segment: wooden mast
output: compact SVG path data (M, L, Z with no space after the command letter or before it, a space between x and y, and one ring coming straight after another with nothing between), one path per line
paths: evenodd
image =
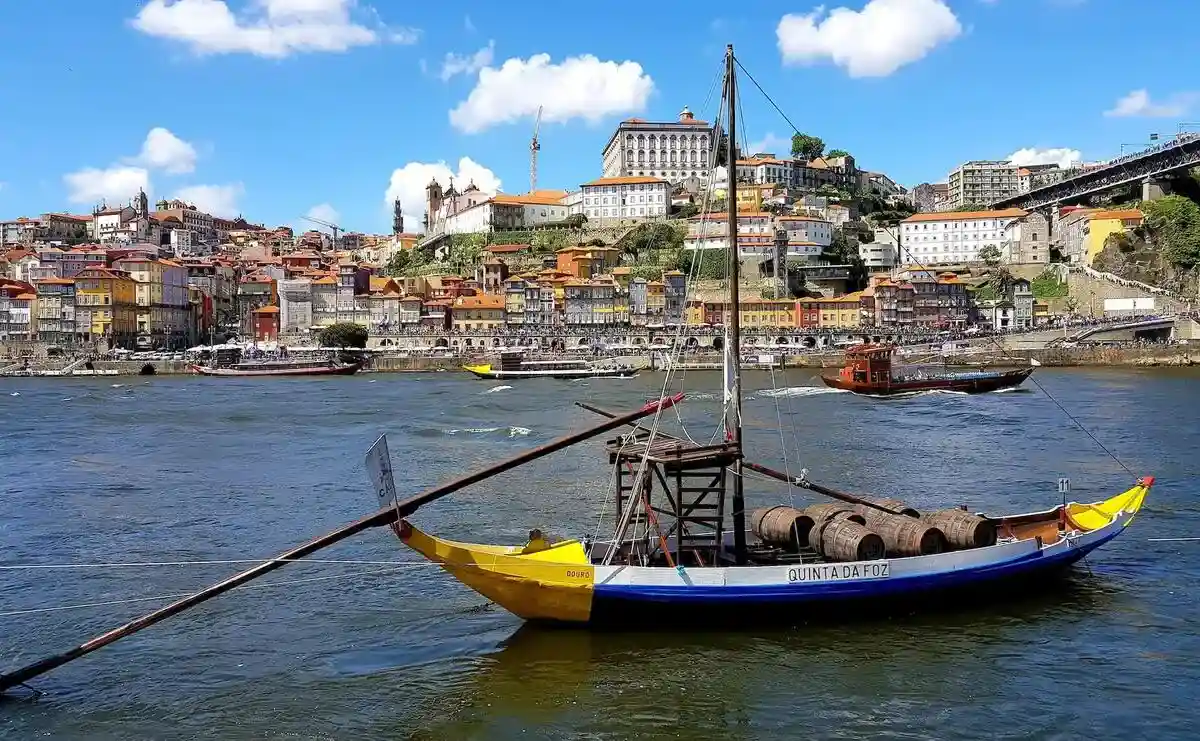
M728 440L737 446L738 456L733 466L734 478L733 482L732 523L734 531L734 547L736 563L746 564L746 531L741 445L742 441L740 343L740 299L739 295L740 267L737 238L736 135L736 80L733 47L730 43L726 51L726 82L728 129L727 152L727 204L730 302L729 339L724 349L726 360L724 365L730 372L726 380L725 427Z

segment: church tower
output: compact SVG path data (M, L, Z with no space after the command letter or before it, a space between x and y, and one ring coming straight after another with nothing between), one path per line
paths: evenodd
M434 177L427 187L427 205L425 218L423 223L427 234L431 229L432 225L436 222L443 203L443 192L440 185Z
M135 199L134 204L135 215L143 218L148 216L148 198L143 189L139 188L139 192Z

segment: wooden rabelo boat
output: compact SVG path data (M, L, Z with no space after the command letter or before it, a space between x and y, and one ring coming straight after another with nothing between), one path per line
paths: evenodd
M1027 514L992 517L951 508L922 514L899 501L852 495L811 481L804 470L796 477L747 460L743 452L738 311L725 328L723 440L704 445L660 431L664 412L684 399L682 394L666 396L622 415L582 405L604 418L592 426L407 498L398 497L385 436L368 450L367 466L381 509L69 649L0 675L0 692L8 692L45 673L370 528L388 526L406 544L485 597L518 616L532 621L676 630L731 615L736 627L764 620L800 623L830 607L863 604L934 606L948 604L946 593L966 588L978 595L972 603L998 596L1002 585L1045 582L1121 533L1136 518L1155 480L1142 477L1120 493L1092 504L1067 503ZM610 503L615 525L609 538L553 540L534 530L523 545L483 545L447 540L419 528L409 519L418 509L461 489L592 438L616 431L605 447L614 474ZM822 498L823 503L746 511L744 486L748 472L774 478ZM731 47L727 48L724 93L729 142L737 142L735 63ZM730 304L738 306L738 252L729 240ZM737 223L736 181L729 167L728 224ZM646 619L665 612L680 618L666 621Z
M566 623L648 625L641 618L666 611L686 616L690 622L731 612L743 622L758 617L799 620L818 607L865 601L902 602L960 588L981 588L986 595L1005 582L1053 576L1120 533L1134 519L1154 481L1148 476L1107 500L1085 504L1066 503L1034 513L993 517L951 508L923 514L898 501L852 495L746 461L742 447L739 312L733 311L724 342L725 440L705 446L659 432L660 406L652 421L606 443L613 470L612 518L616 525L610 538L549 540L536 529L524 545L478 545L442 539L402 517L393 527L398 538L468 586L523 619ZM765 474L834 500L802 508L778 507L746 513L743 486L746 470ZM1011 375L945 379L943 386L920 384L904 388L949 388L975 391L1018 383L1030 374L1028 368ZM727 52L725 87L729 141L736 141L733 49ZM367 460L382 506L388 506L393 487L375 449ZM739 306L737 247L729 240L730 305ZM851 353L872 368L890 349L862 348ZM727 223L736 223L736 183L730 168ZM887 374L874 382L893 392L898 383Z
M892 357L897 348L891 344L864 344L848 348L845 352L847 362L836 375L823 374L821 378L827 386L866 395L893 395L935 390L969 393L982 393L1018 386L1033 373L1033 366L1009 370L947 371L927 373L898 374L893 371Z

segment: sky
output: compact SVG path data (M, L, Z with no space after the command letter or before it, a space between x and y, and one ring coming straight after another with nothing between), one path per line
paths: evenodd
M218 215L309 228L306 215L355 231L389 232L392 198L401 198L408 231L419 231L425 185L433 177L515 194L529 190L529 144L538 107L542 106L538 187L572 189L600 175L602 149L621 119L673 120L685 105L705 121L716 116L715 86L726 43L796 127L854 155L859 167L886 173L900 183L938 182L964 160L1013 158L1022 163L1093 161L1111 158L1200 119L1200 58L1194 53L1200 3L1191 0L928 0L759 1L733 4L692 0L649 7L634 3L490 2L417 3L394 0L10 0L0 4L0 86L10 103L0 123L0 220L58 210L86 214L98 201L125 202L143 187L153 200L180 197ZM752 150L787 154L792 127L745 78L741 79L740 139Z

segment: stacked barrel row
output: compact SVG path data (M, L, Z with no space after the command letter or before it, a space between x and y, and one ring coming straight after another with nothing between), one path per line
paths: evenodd
M863 498L864 504L827 503L811 505L802 509L780 506L756 510L751 515L751 529L764 543L795 553L806 546L832 561L865 561L885 558L930 555L953 549L987 547L996 543L996 529L993 522L960 509L948 509L925 515L895 499Z

